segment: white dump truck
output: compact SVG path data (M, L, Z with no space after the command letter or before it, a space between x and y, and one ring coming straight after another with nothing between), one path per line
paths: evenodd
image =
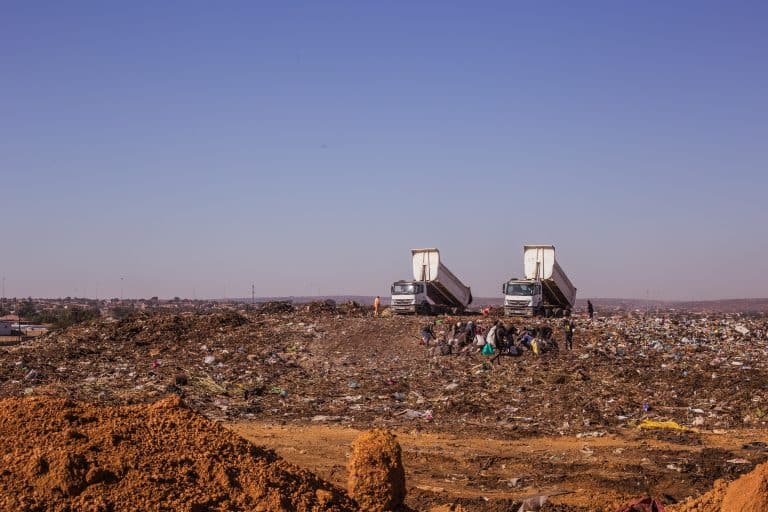
M442 262L437 249L412 249L412 261L413 281L400 280L392 284L391 291L391 308L394 313L416 313L429 314L452 313L463 311L472 301L472 296L470 288L462 283Z
M505 315L522 315L561 316L571 310L575 302L577 290L555 259L555 247L551 245L524 245L524 279L513 278L503 284L502 289L504 296L504 307Z

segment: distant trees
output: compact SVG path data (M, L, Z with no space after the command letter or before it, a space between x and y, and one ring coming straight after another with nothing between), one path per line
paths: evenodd
M35 303L31 297L21 302L18 309L18 315L24 319L28 319L29 317L33 317L37 312Z
M136 312L136 308L131 305L126 306L118 306L111 308L111 315L116 319L120 320L125 318Z
M73 325L100 317L100 310L97 308L90 308L73 307L69 308L59 308L43 311L31 316L25 318L25 320L32 323L47 324L53 325L54 328L65 328Z

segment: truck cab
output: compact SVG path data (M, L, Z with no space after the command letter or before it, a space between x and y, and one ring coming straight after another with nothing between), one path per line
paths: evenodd
M422 313L429 309L429 303L426 293L426 282L406 281L401 280L392 284L391 289L391 302L390 307L396 313Z
M568 315L574 304L577 290L573 285L568 277L555 259L555 247L551 245L523 245L524 278L519 279L513 278L501 285L504 296L504 309L506 315L534 315L555 316Z
M462 283L441 261L439 252L436 248L412 249L412 281L401 280L394 283L391 288L392 297L390 307L394 313L410 313L433 314L449 313L453 314L463 311L472 301L472 296L470 288Z
M517 279L513 278L502 285L502 291L504 295L504 310L506 315L519 315L532 316L540 313L543 300L541 283L531 280Z

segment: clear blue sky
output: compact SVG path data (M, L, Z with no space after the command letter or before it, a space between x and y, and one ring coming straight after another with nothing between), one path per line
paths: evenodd
M555 243L562 264L583 297L698 299L768 296L768 172L768 5L764 2L221 2L71 2L0 2L0 214L2 218L0 272L6 279L6 296L119 295L122 275L125 296L247 296L254 281L258 295L387 294L391 281L410 275L409 248L437 246L450 268L480 296L497 296L502 281L521 272L523 243Z

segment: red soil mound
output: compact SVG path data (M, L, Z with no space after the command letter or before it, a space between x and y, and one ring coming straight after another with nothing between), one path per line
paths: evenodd
M358 436L352 444L352 453L348 466L349 471L348 488L350 493L357 501L362 509L371 512L380 512L396 509L402 505L406 494L404 468L402 462L401 448L395 436L387 430L381 429L373 429Z
M685 502L668 507L669 512L721 512L722 501L728 487L728 483L723 480L716 480L713 485L713 489L701 496L696 498L690 499Z
M722 502L722 512L763 512L768 511L768 462L757 466L753 471L742 476L730 484Z
M96 407L60 399L36 398L0 400L0 506L0 510L31 511L66 511L173 510L194 512L211 511L353 511L357 505L341 490L309 473L285 462L273 452L253 445L229 431L186 408L177 398L170 398L148 406Z
M712 490L700 497L670 507L670 511L675 512L764 512L768 511L768 462L757 466L752 472L743 475L729 484L722 480L716 480Z

